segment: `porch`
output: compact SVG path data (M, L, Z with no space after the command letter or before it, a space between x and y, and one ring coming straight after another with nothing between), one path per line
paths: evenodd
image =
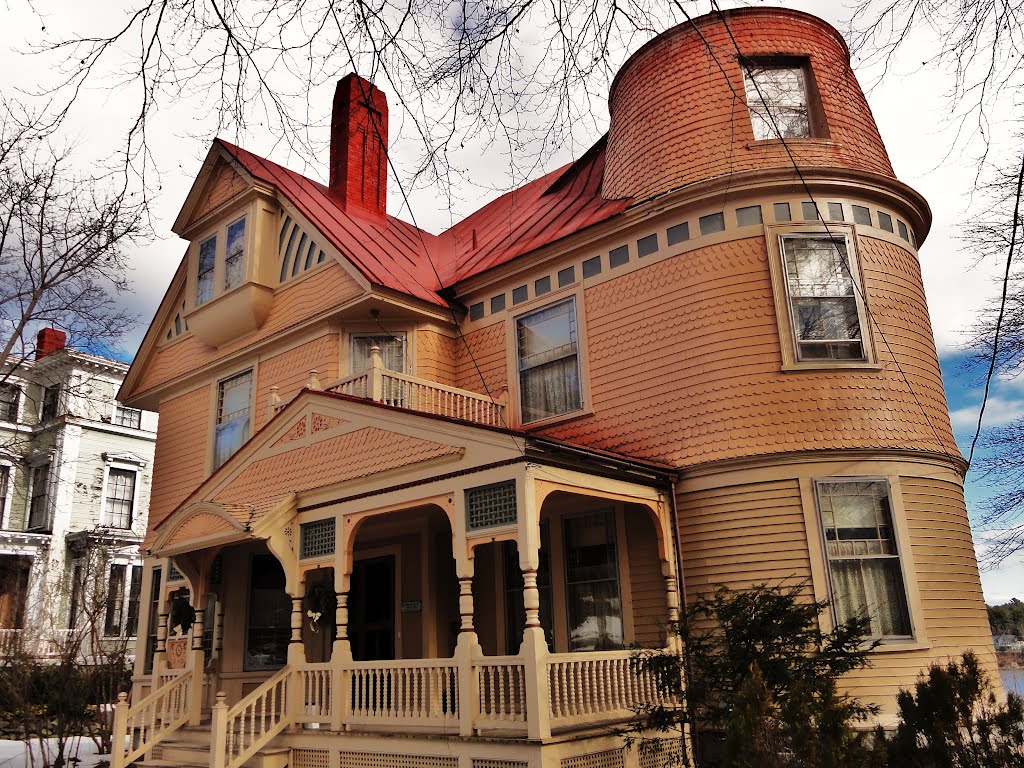
M631 717L639 704L659 702L661 693L653 677L636 671L631 646L668 648L665 625L677 617L676 577L669 507L662 482L648 474L623 470L621 478L533 462L521 448L519 455L456 472L356 492L325 489L292 494L245 530L183 540L169 529L157 540L149 570L157 617L152 674L137 684L133 704L119 704L117 728L136 735L133 749L115 759L115 767L139 758L187 723L209 723L210 766L240 766L266 746L298 741L447 737L542 745L599 734ZM174 638L170 606L173 595L186 596L196 615L190 631ZM215 508L205 501L194 513L211 515Z

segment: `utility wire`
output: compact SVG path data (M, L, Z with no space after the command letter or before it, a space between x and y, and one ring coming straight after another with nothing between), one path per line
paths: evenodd
M1007 302L1009 281L1020 219L1020 207L1022 195L1024 188L1024 157L1022 157L1021 167L1017 181L1011 238L1003 278L1001 299L995 329L989 366L986 377L983 397L980 409L975 433L972 440L968 460L968 467L970 467L980 435L983 418L989 397L991 384L997 363L999 341Z
M743 54L723 12L716 0L712 0L711 5L718 14L738 56L739 61L744 68L761 102L765 107L765 112L798 177L803 189L814 205L817 216L830 239L835 243L840 239L832 233L827 222L822 217L820 208L801 169L768 104L753 74L749 57ZM839 257L850 275L853 288L861 300L867 315L883 342L891 358L935 438L940 449L945 456L955 461L954 457L946 450L945 445L896 356L855 276L847 257L840 249L836 248ZM712 56L717 62L717 56L705 37L700 35ZM719 62L719 68L724 70Z

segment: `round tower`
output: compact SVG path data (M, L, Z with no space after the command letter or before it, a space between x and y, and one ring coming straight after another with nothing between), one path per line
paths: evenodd
M850 692L882 706L882 720L893 717L898 689L911 686L922 669L972 648L995 669L963 490L964 461L953 438L917 255L931 222L926 200L896 178L840 33L818 18L792 10L749 8L701 17L659 35L628 59L612 85L603 196L633 199L631 230L614 234L639 251L628 272L586 290L592 418L551 428L551 434L671 463L682 468L677 497L682 565L689 598L722 584L737 588L762 582L806 585L808 594L833 603L826 625L859 613L869 616L872 634L882 640L869 669L850 676ZM623 370L644 383L644 397L623 405Z

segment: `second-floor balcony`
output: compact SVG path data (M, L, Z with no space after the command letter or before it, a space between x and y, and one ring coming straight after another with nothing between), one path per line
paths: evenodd
M501 398L495 399L487 395L446 385L411 375L389 370L384 366L379 347L372 347L369 368L344 378L323 384L325 390L368 399L395 407L418 411L434 415L496 427L508 427L506 405Z

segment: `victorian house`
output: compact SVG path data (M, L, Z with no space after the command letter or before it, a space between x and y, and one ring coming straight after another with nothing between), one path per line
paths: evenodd
M880 644L871 667L848 677L849 690L893 717L896 693L930 663L973 648L987 664L994 660L961 485L965 464L953 439L917 258L931 218L923 196L896 179L840 34L819 19L794 11L756 8L703 17L659 35L629 58L610 89L610 129L579 159L494 200L443 233L433 235L386 213L388 108L384 92L354 74L341 80L334 98L328 184L317 182L241 148L216 139L173 228L188 247L120 393L124 403L161 414L140 612L149 634L130 699L118 706L117 727L135 738L114 765L145 759L168 765L418 768L606 768L662 765L666 756L626 750L611 728L660 691L630 664L631 646L675 648L665 631L684 599L723 585L798 584L833 607L824 624L865 613Z
M143 563L139 547L145 535L158 414L129 407L115 398L129 367L122 362L67 348L65 333L51 327L40 330L32 357L11 360L0 381L0 656L21 649L44 656L56 655L69 643L88 657L106 645L132 649L138 632Z

